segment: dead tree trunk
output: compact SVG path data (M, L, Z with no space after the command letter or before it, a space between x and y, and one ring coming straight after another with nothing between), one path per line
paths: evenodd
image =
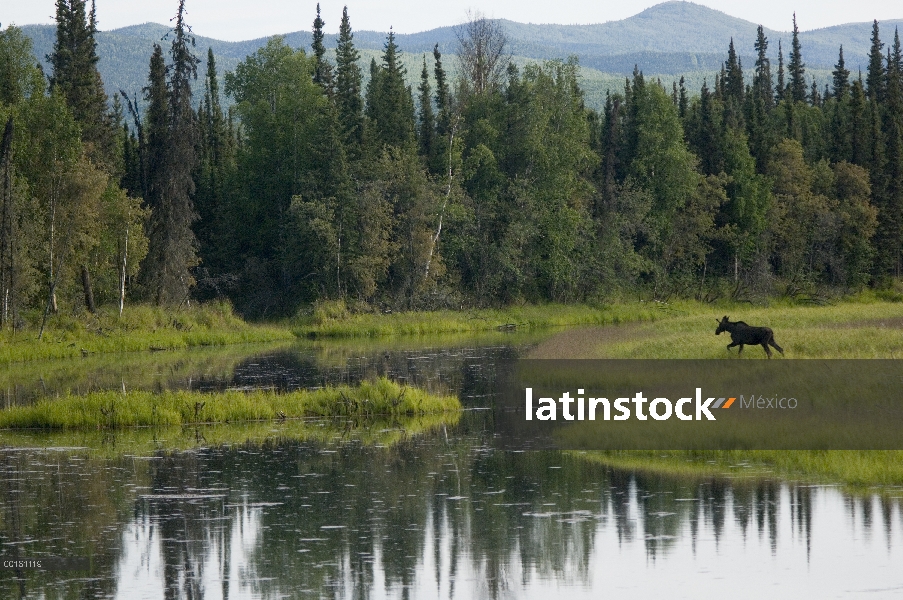
M0 294L2 294L2 310L0 310L0 327L4 326L9 320L15 321L14 270L14 251L15 245L13 237L14 210L12 188L12 140L14 129L13 117L11 115L6 124L0 148L0 171L2 171L2 180L0 180Z
M122 259L120 272L119 301L119 316L121 317L123 312L125 296L128 259L128 252L129 230L127 224L125 231L125 241L122 255ZM129 214L129 223L130 219L130 211Z

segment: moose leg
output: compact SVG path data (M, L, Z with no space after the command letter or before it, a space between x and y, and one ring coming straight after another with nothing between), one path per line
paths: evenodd
M744 344L740 344L739 347L738 356L743 353L742 352L744 347Z
M782 348L774 341L773 337L769 339L768 344L775 348L776 349L784 356L784 352Z
M767 343L764 342L761 344L765 351L768 359L770 359L772 354L769 348Z
M731 343L726 346L728 353L732 347L739 345L738 343L734 342ZM742 350L742 345L740 348L741 352Z

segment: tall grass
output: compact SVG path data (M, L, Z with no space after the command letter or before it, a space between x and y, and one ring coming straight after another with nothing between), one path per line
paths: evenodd
M281 393L265 390L206 393L190 391L167 391L160 393L141 391L118 392L114 391L94 392L82 396L68 395L57 398L46 398L28 406L15 406L0 410L0 428L91 429L110 429L145 426L157 427L204 423L228 423L291 419L312 416L338 416L360 418L393 417L426 414L460 410L461 406L456 397L434 395L417 388L405 387L384 378L373 382L366 382L356 387L340 386Z
M298 336L316 338L327 337L371 337L401 335L417 335L527 329L581 325L610 325L630 322L655 320L665 313L654 304L646 303L618 304L602 307L557 304L514 306L501 309L480 309L456 311L426 311L383 314L353 314L347 311L341 302L316 306L312 313L297 317L293 330Z
M85 314L76 316L60 314L50 317L42 338L38 340L40 315L33 314L23 330L15 331L4 329L0 334L0 364L35 360L76 357L99 353L125 352L147 350L168 350L200 346L213 346L294 339L288 328L249 324L235 315L230 304L219 302L178 309L141 305L127 307L120 319L115 308L109 307L99 310L97 315Z
M766 307L724 304L714 306L691 302L677 303L671 311L661 313L654 321L636 325L629 335L620 336L616 339L602 339L592 348L581 347L579 356L559 356L559 358L626 358L649 359L726 358L761 359L766 355L760 346L746 346L741 356L735 348L728 352L725 347L731 341L728 333L715 337L716 321L726 314L733 320L743 320L751 325L771 327L774 331L775 339L784 349L786 358L903 358L903 302L880 300L870 293L825 306L797 305L785 302Z

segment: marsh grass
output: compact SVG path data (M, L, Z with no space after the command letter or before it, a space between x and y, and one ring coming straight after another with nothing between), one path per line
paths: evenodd
M382 314L351 314L341 305L331 304L328 309L315 308L311 314L298 317L292 329L298 336L315 338L368 337L439 334L503 330L523 330L580 325L614 325L622 323L656 320L669 311L656 303L627 303L601 307L556 304L515 306L502 309L480 309L460 311L431 311Z
M460 410L461 406L456 397L431 394L418 388L405 387L384 378L373 382L365 382L356 387L339 386L282 393L264 390L205 393L189 391L166 391L159 393L144 391L108 391L41 399L32 405L12 407L0 410L0 428L87 429L116 429L126 427L156 427L208 423L227 423L284 420L315 416L329 416L359 418L398 417Z
M169 350L193 347L276 341L295 339L287 327L250 324L237 317L228 303L210 303L178 309L138 305L127 307L121 319L113 307L102 308L97 314L68 315L58 314L50 317L42 339L38 339L40 315L33 314L22 331L3 330L0 334L0 364L26 361L87 356L94 354L151 350Z
M711 305L689 302L675 304L673 310L659 312L659 318L635 325L629 335L602 340L591 348L582 348L579 356L557 356L563 358L693 359L699 358L732 359L763 359L766 355L760 346L746 346L741 356L735 347L729 352L725 349L730 340L729 334L714 335L717 320L727 314L733 321L742 320L752 325L773 328L776 342L784 348L786 358L903 358L903 303L878 299L872 294L865 294L825 306L800 305L785 302L766 307L755 307L748 305ZM774 351L774 357L780 359L781 355Z
M776 478L823 484L838 484L856 489L878 486L903 486L903 451L855 450L780 450L732 451L712 450L708 451L590 451L576 453L588 460L623 469L660 473L665 475L701 477L714 476Z

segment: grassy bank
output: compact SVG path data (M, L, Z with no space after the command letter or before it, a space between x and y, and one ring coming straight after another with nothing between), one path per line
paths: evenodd
M789 301L774 301L768 306L726 302L708 304L690 300L666 303L637 301L601 306L549 304L455 311L432 311L379 314L349 312L341 302L321 303L309 313L298 317L291 328L297 336L311 338L374 338L404 335L450 334L489 331L527 331L545 328L582 326L582 330L563 332L564 344L553 341L541 349L538 358L725 358L729 335L714 337L715 320L726 314L732 319L771 327L779 344L793 352L792 357L833 358L849 357L868 358L903 356L903 304L898 298L884 299L868 291L858 295L817 306ZM743 358L764 355L760 348L746 348ZM629 325L601 330L592 328L610 325Z
M776 342L784 348L786 358L903 358L903 303L878 299L868 293L823 306L801 305L781 301L767 307L731 304L710 305L693 302L680 302L669 305L669 310L660 310L653 322L639 323L625 327L563 332L542 343L530 356L534 358L621 358L654 359L726 358L763 359L766 355L760 346L747 346L741 356L735 348L728 352L725 347L730 341L730 334L714 335L717 320L727 314L733 321L742 320L752 325L772 327Z
M460 403L456 397L434 395L417 388L403 387L384 378L374 382L366 382L357 387L339 386L310 391L303 390L281 394L266 390L207 393L187 391L168 391L157 393L143 391L117 392L95 392L80 396L69 395L41 400L32 405L11 407L0 411L0 428L91 429L115 429L125 427L155 427L207 423L229 423L292 419L313 416L337 416L357 418L396 417L460 410Z
M502 309L480 309L456 311L429 311L383 314L353 314L347 311L342 303L325 303L318 306L310 314L298 317L293 327L295 334L301 337L320 338L345 338L475 332L501 330L515 330L582 325L605 325L654 320L665 315L664 305L637 302L600 307L555 304L515 306Z
M776 340L795 358L870 358L903 356L903 302L882 300L868 293L823 306L799 305L781 301L767 307L725 303L713 305L693 301L659 302L632 302L601 306L548 304L489 309L378 314L349 312L341 302L322 302L308 314L298 316L290 326L250 324L235 316L228 304L216 303L175 310L148 306L129 306L121 319L114 309L77 317L56 314L49 321L42 340L37 339L39 322L29 323L23 331L0 331L0 364L45 359L89 356L93 354L147 350L164 350L308 338L335 339L444 334L467 334L481 332L525 332L557 327L631 325L597 330L563 332L563 337L540 347L536 357L549 358L725 358L728 335L714 338L715 319L727 313L733 319L774 328ZM743 357L760 357L762 349L747 348Z
M294 339L288 328L250 324L237 317L227 303L210 303L187 308L175 309L140 305L128 306L120 319L117 309L110 307L99 310L97 315L86 314L77 316L59 314L49 317L42 339L38 339L40 324L40 314L26 315L25 327L18 331L3 330L0 334L0 364L36 360L77 357L93 354L150 350L168 350L202 346L214 346Z
M589 460L622 469L645 471L671 476L715 476L781 478L821 484L838 484L854 488L903 485L903 451L789 450L763 450L759 451L633 451L582 452L578 454Z

